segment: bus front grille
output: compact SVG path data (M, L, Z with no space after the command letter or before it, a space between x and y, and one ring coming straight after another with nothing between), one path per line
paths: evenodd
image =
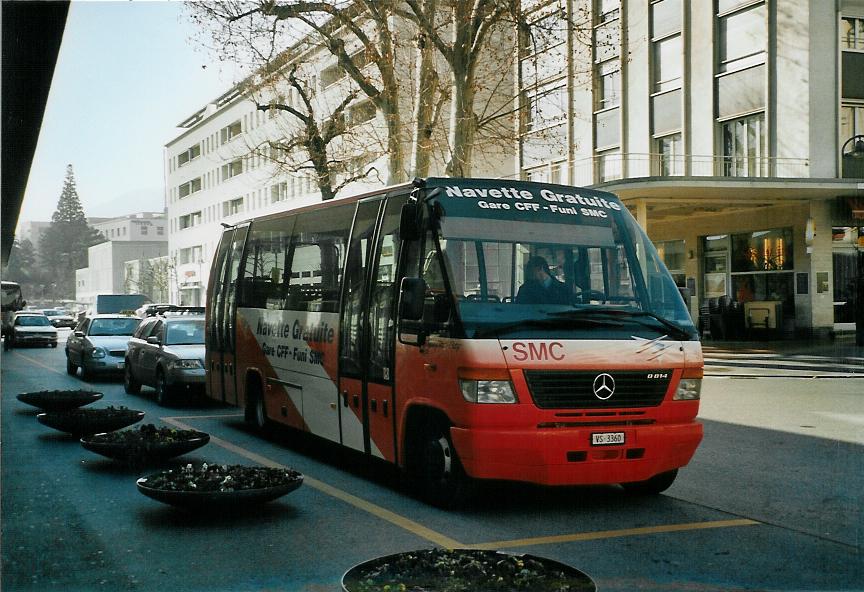
M533 400L538 407L546 409L575 408L625 408L658 406L662 401L668 388L672 374L672 370L632 371L559 371L529 370L524 373Z

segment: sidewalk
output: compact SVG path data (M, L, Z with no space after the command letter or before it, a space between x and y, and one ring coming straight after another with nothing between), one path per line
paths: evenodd
M713 376L777 376L853 378L864 378L864 347L855 345L855 334L842 334L833 339L757 341L720 341L704 340L702 344L705 361L705 374Z

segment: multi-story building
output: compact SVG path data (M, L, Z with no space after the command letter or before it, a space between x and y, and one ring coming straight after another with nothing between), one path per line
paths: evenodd
M741 324L765 325L777 334L822 333L852 326L857 262L864 238L864 120L864 0L522 0L529 27L520 28L514 83L518 111L513 159L473 171L476 176L506 176L602 188L619 194L650 234L680 286L690 290L692 313L734 311ZM181 123L185 131L167 144L165 152L170 253L178 269L180 302L200 304L222 223L233 223L254 215L319 201L311 175L278 173L262 155L249 149L264 138L284 133L277 114L255 110L255 103L235 88ZM316 72L312 84L332 94L342 93L335 58L320 50L297 56ZM380 117L358 100L355 113L360 124ZM386 158L377 159L376 168L386 171Z
M656 244L682 287L690 287L694 317L700 308L740 310L745 323L775 323L779 333L828 332L851 321L855 250L864 248L862 206L864 180L855 160L864 156L864 144L846 141L864 132L864 2L857 0L575 0L531 3L527 17L545 34L528 36L520 45L519 88L526 115L521 119L519 163L523 178L590 185L615 192L629 205Z
M111 241L167 241L166 217L164 212L139 212L114 218L104 219L91 223L94 228L102 233L106 240Z
M76 302L86 308L94 305L97 294L112 294L139 293L139 286L128 286L126 270L127 262L147 260L167 255L167 241L115 241L99 243L88 249L88 267L76 270Z

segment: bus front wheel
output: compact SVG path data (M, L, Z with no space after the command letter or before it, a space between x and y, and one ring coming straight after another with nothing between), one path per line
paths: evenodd
M247 390L248 396L244 416L245 420L254 427L257 432L264 432L269 426L269 421L266 410L262 390L258 381L250 380Z
M447 429L438 427L430 429L419 435L415 450L414 465L411 469L412 483L420 497L432 505L443 508L451 508L461 505L469 499L473 490L473 482L463 469L451 440Z
M628 493L635 495L655 495L664 491L670 487L677 477L678 469L673 470L656 475L646 480L621 484Z

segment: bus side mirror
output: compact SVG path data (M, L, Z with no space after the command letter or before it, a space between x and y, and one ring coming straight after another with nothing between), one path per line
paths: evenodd
M412 277L406 277L402 279L400 289L399 312L401 320L418 321L423 318L424 308L424 301L426 290L426 283L422 278Z
M419 207L417 201L411 201L406 203L402 206L399 226L401 239L411 241L419 239L422 234L419 221Z

